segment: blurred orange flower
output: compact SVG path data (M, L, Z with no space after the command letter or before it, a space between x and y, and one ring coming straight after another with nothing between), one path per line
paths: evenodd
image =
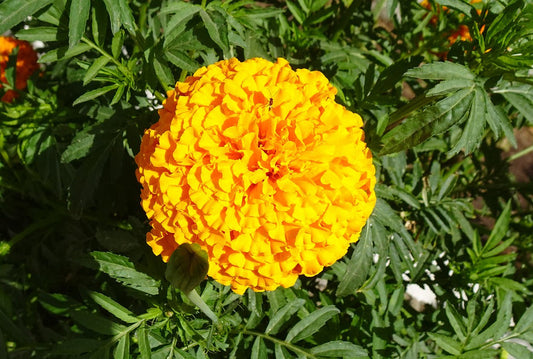
M16 79L15 88L19 90L26 88L27 81L34 71L38 69L37 59L37 54L28 42L9 37L0 36L0 88L2 87L2 83L7 83L5 72L10 55L15 48L18 47L18 52L16 66ZM1 101L6 102L10 102L19 95L13 90L9 90L1 97Z
M362 228L373 210L376 199L374 188L376 181L371 153L365 144L361 117L333 101L337 91L320 72L301 69L293 71L286 60L280 58L274 64L259 57L242 62L236 59L225 60L200 69L167 93L168 97L159 113L160 120L145 132L136 161L138 165L137 177L142 186L141 203L151 222L152 230L147 235L147 241L154 253L166 261L181 243L197 243L209 254L209 276L240 294L248 288L260 291L292 286L300 274L314 276L346 254L350 244L358 240Z

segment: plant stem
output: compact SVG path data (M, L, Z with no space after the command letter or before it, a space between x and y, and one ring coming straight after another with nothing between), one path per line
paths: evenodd
M125 66L111 55L97 45L93 42L85 37L82 37L81 41L85 42L87 44L115 64L118 68L128 79L132 80L133 78L131 71Z
M319 358L315 356L299 347L285 341L269 336L269 335L257 332L244 329L242 334L246 334L258 336L268 340L274 343L282 345L286 347L292 351L299 354L302 354L304 357L313 359L317 359Z
M508 158L508 162L513 161L530 153L533 152L533 145L531 145L523 150L516 153L512 155Z

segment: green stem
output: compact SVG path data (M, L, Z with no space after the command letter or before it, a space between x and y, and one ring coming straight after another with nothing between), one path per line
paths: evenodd
M185 293L185 294L189 300L193 303L208 317L216 324L218 323L218 318L213 312L207 305L196 291L195 288L188 293Z
M513 161L530 153L533 152L533 145L531 145L523 150L516 153L512 155L508 158L508 161Z
M244 329L243 334L255 335L268 340L274 343L282 345L294 352L300 354L302 354L304 357L313 359L317 359L319 358L315 356L301 348L285 341L269 336L269 335L257 332Z

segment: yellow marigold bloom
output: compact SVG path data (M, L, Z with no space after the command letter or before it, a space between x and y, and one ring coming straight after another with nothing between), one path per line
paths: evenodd
M248 288L260 291L292 286L299 275L314 276L343 256L351 243L356 241L375 204L375 170L370 152L365 143L361 117L333 101L336 91L321 72L300 69L293 71L286 60L279 58L275 64L258 57L242 62L236 59L222 61L201 69L171 90L159 113L160 120L145 132L136 162L138 166L137 177L142 186L141 203L151 221L152 230L147 235L147 242L165 262L181 243L197 243L209 254L209 276L240 294Z
M34 71L38 69L37 58L37 54L28 42L9 37L0 36L0 88L2 87L2 83L7 83L5 72L10 55L15 48L18 47L18 52L16 66L16 80L15 87L20 90L24 89L26 87L27 81ZM1 101L6 102L10 102L18 95L14 90L9 90L1 97Z

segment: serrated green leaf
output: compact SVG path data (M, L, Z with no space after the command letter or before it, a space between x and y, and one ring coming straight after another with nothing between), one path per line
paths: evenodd
M384 145L380 152L381 155L395 153L414 146L421 143L433 135L444 132L454 125L462 121L465 118L452 113L459 108L459 112L464 112L463 108L470 106L473 95L473 89L467 89L462 89L450 96L429 107L423 111L408 119L385 134L382 138Z
M443 349L447 352L454 355L458 355L461 354L461 344L455 340L448 336L436 333L428 333L429 337L435 341L437 345Z
M496 138L500 138L501 132L505 135L513 147L517 148L517 144L509 118L505 115L501 107L496 107L492 102L487 93L484 90L483 92L485 99L486 117L490 127L494 134L495 134Z
M130 357L129 353L130 351L130 338L128 334L122 337L119 341L114 351L113 359L129 359Z
M111 50L112 48L112 54L115 59L116 59L120 56L122 48L124 41L124 34L123 30L118 30L114 35L112 41Z
M474 80L476 76L466 67L457 63L447 62L432 62L407 71L404 75L411 77L432 80L451 80L455 79L462 80L466 82Z
M471 88L474 84L473 80L464 79L452 79L443 81L437 84L427 92L427 96L439 96L454 92L460 89Z
M289 354L289 353L285 347L281 346L278 342L277 344L276 342L274 351L275 357L275 359L290 359L294 358L293 356Z
M73 106L74 106L81 103L89 101L103 95L108 92L113 90L119 87L119 85L117 84L113 84L111 85L105 86L85 93L79 97L73 102Z
M111 314L123 321L127 323L135 323L140 320L134 316L132 312L112 299L108 297L101 293L90 291L88 291L89 297L96 303Z
M287 7L294 17L298 22L298 23L303 24L305 20L305 12L296 5L293 1L287 0L286 3Z
M94 79L100 70L110 61L108 57L102 56L101 56L93 62L89 68L87 70L85 75L83 79L83 85L85 85Z
M267 353L267 349L265 344L262 338L258 336L257 336L252 347L251 353L250 356L251 359L266 359L268 358Z
M26 0L22 1L18 0L4 0L0 5L0 35L11 29L26 19L53 2L53 0Z
M219 12L214 11L210 13L202 9L200 9L199 13L211 39L216 44L223 50L224 54L229 53L229 45L227 23L223 17Z
M455 145L450 151L451 155L457 153L462 149L467 154L473 152L481 143L484 134L485 122L486 124L484 101L480 88L475 88L474 93L469 111L469 115L461 137Z
M89 16L90 12L91 4L90 0L78 0L74 1L71 1L69 19L69 49L79 43L85 32L86 26Z
M91 255L97 262L100 270L120 282L129 287L148 294L155 295L159 292L159 282L146 274L136 270L132 262L127 258L123 256L107 252L92 251Z
M19 39L27 41L41 41L45 42L52 41L58 41L60 36L59 31L57 27L48 27L42 26L40 27L33 27L21 30L17 32L16 37Z
M139 350L141 359L151 359L151 349L146 328L143 324L137 331L137 337Z
M360 287L366 279L371 266L373 253L372 238L372 228L374 225L372 221L368 221L362 232L362 234L357 244L351 259L348 264L347 269L337 289L336 294L338 296L345 296L353 293L356 289Z
M271 318L265 330L265 334L277 334L283 325L288 321L290 317L300 309L306 301L300 298L290 302L278 310L276 312Z
M161 84L164 88L166 92L170 87L176 83L169 68L162 58L160 61L157 54L152 61L152 65L154 68L155 73Z
M532 305L523 313L513 330L513 332L518 333L522 333L531 330L533 327L533 305Z
M165 51L165 55L168 60L173 64L178 67L191 73L194 73L200 66L199 64L184 53L176 49L170 48Z
M130 9L126 0L104 0L105 5L108 13L111 24L111 29L113 34L117 33L122 25L131 33L135 32L134 31L133 17Z
M464 322L461 316L453 307L450 302L446 302L445 313L448 319L450 324L454 330L455 333L458 337L460 341L464 341L466 339Z
M89 152L94 143L95 135L84 131L79 134L75 136L70 145L66 148L61 157L61 163L68 163L74 160L79 159L86 156Z
M527 85L523 85L519 86L516 86L499 89L493 91L502 95L511 105L517 109L520 113L529 123L533 123L533 86Z
M76 310L69 313L73 320L85 327L97 333L107 335L116 335L126 330L125 326L114 322L108 319L93 313L81 310Z
M62 47L57 49L51 50L44 54L39 58L38 62L43 63L55 62L59 60L63 60L68 59L81 54L90 50L92 48L86 44L80 43L70 48L66 47Z
M296 342L306 338L318 331L329 320L341 311L333 305L328 305L313 312L306 317L301 320L292 327L289 331L287 335L285 340L288 342Z
M502 212L498 218L488 239L483 248L483 251L489 251L495 248L502 240L505 236L508 230L511 216L510 217L511 211L511 201L508 201Z
M198 244L183 243L171 255L166 267L165 278L175 287L186 293L190 292L204 280L207 274L209 266L207 254Z
M310 352L315 355L322 357L341 357L345 358L364 357L368 357L368 352L360 346L354 344L346 341L330 341L330 342L320 345L314 347L310 349Z
M499 339L508 330L512 314L512 301L511 303L512 293L508 292L504 300L499 309L495 322L489 327L475 336L471 336L471 341L465 346L465 350L470 350L478 348L487 342L490 338ZM487 310L484 316L483 320L487 320L490 315ZM477 332L480 325L476 328L475 332ZM492 309L491 305L488 309Z

